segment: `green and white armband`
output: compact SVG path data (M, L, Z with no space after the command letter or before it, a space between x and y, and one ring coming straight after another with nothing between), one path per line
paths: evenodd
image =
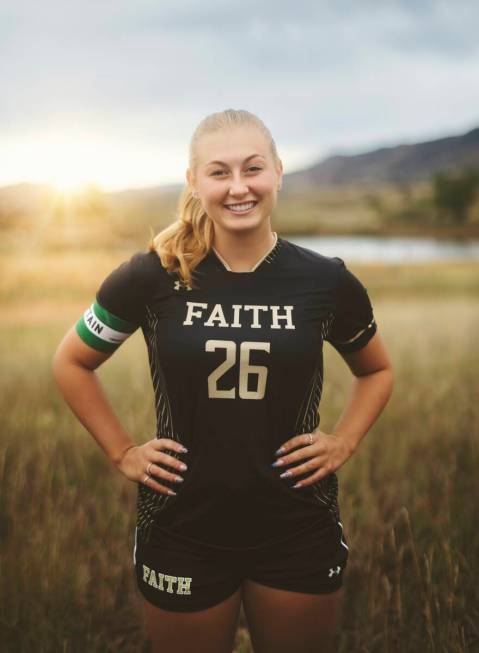
M138 327L138 326L114 315L101 306L97 301L94 301L81 317L76 324L76 331L82 340L91 347L99 351L107 353L114 352Z

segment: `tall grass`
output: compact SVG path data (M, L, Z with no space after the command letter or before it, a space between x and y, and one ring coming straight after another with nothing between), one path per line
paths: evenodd
M434 653L479 651L478 527L479 351L479 308L476 292L441 297L408 287L408 292L389 300L385 291L375 303L376 318L395 365L396 385L388 406L355 453L339 472L341 513L350 552L345 581L345 600L339 644L341 653ZM0 624L2 652L148 652L140 599L135 583L132 558L136 488L113 467L64 402L50 375L51 356L61 337L91 299L91 293L76 305L59 302L55 311L37 312L34 320L24 320L4 302L6 320L2 321L2 371L0 382L1 435L0 440ZM138 331L98 373L125 427L139 443L153 437L155 420L145 346ZM349 392L350 375L339 356L326 344L324 389L321 405L321 429L327 432L333 427ZM251 651L243 612L237 633L236 652ZM447 286L448 266L442 271ZM371 297L375 297L374 287L368 283Z

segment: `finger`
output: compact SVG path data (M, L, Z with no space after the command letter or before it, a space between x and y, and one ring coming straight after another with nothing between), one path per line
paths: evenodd
M280 447L275 453L283 456L294 449L301 447L303 448L308 445L311 445L311 438L309 433L305 433L296 436L289 440ZM314 436L312 436L314 441Z
M315 473L309 476L304 479L302 479L292 487L302 487L311 485L324 478L330 474L331 470L327 467L323 467L318 469Z
M304 474L312 470L316 470L321 464L321 459L316 457L311 459L306 462L296 466L284 471L280 476L283 478L293 478L299 475Z
M143 475L142 483L148 487L162 494L172 495L176 495L176 492L167 487L162 485L156 481L151 477L146 478Z
M184 471L188 466L182 461L168 454L163 451L155 451L150 454L150 456L155 463L161 463L179 471Z
M185 453L185 448L187 452L188 451L182 444L174 440L167 438L155 438L150 441L150 443L153 447L158 450L167 449L181 453Z
M282 467L296 462L304 459L305 458L310 458L319 452L314 444L313 446L304 446L287 455L283 455L275 461L277 463L272 466Z
M322 479L336 471L336 467L335 469L329 460L323 460L323 461L313 474L299 481L299 485L310 485Z
M150 476L154 476L155 478L159 477L173 482L181 482L184 480L182 476L168 471L156 464L150 464L148 467L148 472L147 472Z

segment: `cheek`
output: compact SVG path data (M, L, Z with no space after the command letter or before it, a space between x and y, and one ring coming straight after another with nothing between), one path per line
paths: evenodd
M218 205L222 205L224 201L225 196L225 192L216 192L209 195L209 202L212 204Z
M222 203L225 195L225 191L217 186L215 187L203 188L202 192L203 192L204 203L210 205L215 204Z
M260 195L265 195L269 194L273 192L275 187L275 182L273 174L266 174L251 182L250 187L251 191L256 191Z

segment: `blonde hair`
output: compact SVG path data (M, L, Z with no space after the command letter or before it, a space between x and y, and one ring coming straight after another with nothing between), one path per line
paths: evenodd
M164 268L171 273L178 273L183 282L191 287L196 287L193 281L193 271L211 249L214 238L214 225L212 220L204 210L199 199L193 196L191 186L186 184L180 195L176 211L176 220L156 235L152 234L148 246L149 251L155 251L158 255ZM194 175L197 169L197 153L198 143L203 135L212 133L222 129L245 125L257 126L267 139L275 163L280 161L274 140L270 132L263 122L256 115L244 110L227 109L207 116L198 124L192 136L189 148L189 168Z

